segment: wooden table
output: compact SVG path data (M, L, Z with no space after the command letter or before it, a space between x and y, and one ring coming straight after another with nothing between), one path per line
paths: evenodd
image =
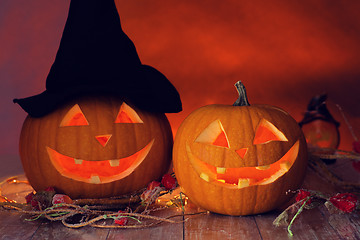
M279 215L279 211L254 216L236 217L226 216L209 213L186 217L186 221L173 224L164 223L154 227L142 229L106 229L89 227L85 227L78 229L73 229L65 227L59 222L51 222L43 220L28 222L24 220L27 216L11 211L0 211L0 239L64 239L68 240L75 239L166 239L189 239L193 240L198 239L288 239L289 237L285 227L274 227L272 224L273 220ZM360 239L360 217L359 212L348 214L330 214L323 205L317 208L309 210L304 210L296 220L292 228L294 235L292 239ZM332 194L344 191L323 180L309 167L303 187L307 189L316 190ZM360 173L354 170L349 162L343 161L339 161L330 168L342 177L354 181L360 182ZM169 208L160 213L168 216L181 213L178 208ZM191 208L186 206L185 212L203 211L203 210ZM178 220L182 220L181 216Z

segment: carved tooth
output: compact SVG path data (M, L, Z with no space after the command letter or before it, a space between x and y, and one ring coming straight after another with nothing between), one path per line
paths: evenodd
M289 170L284 169L280 163L281 169L279 170L268 178L263 180L259 185L263 185L268 184L273 182L286 173Z
M120 161L118 160L109 160L110 166L115 167L119 166Z
M263 166L262 166L254 167L259 170L265 170L270 168L270 165L265 165Z
M286 161L280 164L281 169L286 170L284 171L288 171L290 169L291 165L292 164L288 161Z
M222 183L226 183L226 181L222 179L217 179L217 181Z
M211 181L210 180L209 176L207 174L203 173L201 173L200 175L200 179L201 178L207 182Z
M81 159L76 159L75 157L74 161L75 159L75 164L82 164L83 160Z
M238 185L237 185L239 189L242 188L247 187L251 184L250 183L249 179L243 179L239 178L238 181Z
M216 170L218 174L225 174L226 170L226 168L221 167L217 167Z
M91 175L90 183L96 184L100 184L101 182L100 178L98 177L100 176L94 175L92 177Z

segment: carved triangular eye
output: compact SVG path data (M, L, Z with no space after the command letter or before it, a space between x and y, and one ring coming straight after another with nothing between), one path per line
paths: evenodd
M143 123L142 119L139 116L134 109L133 109L124 102L121 106L117 116L115 120L115 123Z
M288 141L284 134L271 123L268 121L264 119L262 119L257 127L254 139L253 144L264 144L273 141Z
M85 116L80 108L78 104L75 104L67 113L62 120L60 124L60 127L71 126L82 126L89 125L89 124Z
M229 142L227 136L221 123L220 120L215 120L214 122L210 123L206 129L196 138L195 142L211 144L216 146L229 148Z

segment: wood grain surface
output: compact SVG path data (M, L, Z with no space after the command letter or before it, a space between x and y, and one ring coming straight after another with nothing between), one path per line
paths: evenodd
M283 239L304 240L324 239L328 240L345 239L360 239L360 217L359 212L348 214L330 214L323 205L315 209L305 211L296 219L292 229L294 236L290 238L285 227L274 227L272 223L281 211L275 211L259 215L249 216L235 217L209 213L191 216L179 217L180 222L175 224L163 223L153 227L141 229L106 229L89 227L85 227L78 229L72 229L65 227L59 222L51 222L43 220L39 220L30 222L25 220L28 217L12 211L0 211L0 239L64 239L68 240L77 239L102 239L106 240L115 239L162 239L171 240L184 239L188 240L205 239L223 240L228 239L258 239L266 240ZM309 168L306 177L303 187L307 189L317 190L331 194L339 192L346 192L346 190L336 187L318 176L314 171ZM360 173L354 170L348 162L340 161L330 167L337 175L355 182L360 180ZM168 208L157 213L158 216L168 216L181 213L177 208ZM191 213L204 211L189 203L185 208L185 213Z

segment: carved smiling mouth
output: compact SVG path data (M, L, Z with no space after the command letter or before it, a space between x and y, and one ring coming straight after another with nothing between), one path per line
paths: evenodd
M46 147L48 154L53 165L56 169L62 176L70 178L79 181L95 184L107 183L122 179L131 174L142 162L146 157L151 149L154 142L154 138L150 143L148 143L145 147L133 154L127 157L119 159L90 161L88 160L79 159L67 156L60 153L49 147Z
M298 155L299 149L299 141L297 141L281 159L272 164L264 166L253 167L231 168L217 167L209 164L201 160L197 157L193 155L188 145L186 145L187 154L192 166L199 176L201 178L205 181L214 184L227 188L236 189L257 185L265 185L273 182L285 174L293 165Z

